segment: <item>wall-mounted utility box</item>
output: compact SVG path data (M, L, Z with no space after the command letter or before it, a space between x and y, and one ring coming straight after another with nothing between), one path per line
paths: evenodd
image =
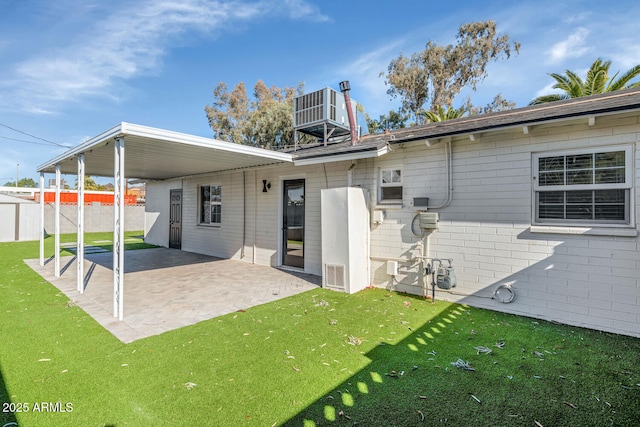
M384 212L381 210L374 210L373 213L373 222L376 224L382 224L384 220Z
M437 212L419 212L419 224L421 229L433 230L438 228L439 217Z
M388 260L387 263L387 274L391 276L397 276L398 274L398 262L393 260Z

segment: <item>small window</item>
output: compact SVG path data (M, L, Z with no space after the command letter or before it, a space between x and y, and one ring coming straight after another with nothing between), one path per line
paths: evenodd
M402 170L400 169L382 169L380 173L380 202L392 202L401 203L403 199Z
M610 225L631 223L632 155L631 147L613 147L549 154L534 154L535 222L544 224L549 223L601 224Z
M199 194L200 205L199 222L202 225L221 225L221 207L222 203L221 196L221 185L215 185L213 186L201 186Z

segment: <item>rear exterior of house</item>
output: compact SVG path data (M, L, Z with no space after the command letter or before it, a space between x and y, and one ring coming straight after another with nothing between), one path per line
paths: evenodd
M170 219L170 191L182 193L181 220L182 231L179 246L182 250L278 267L288 267L316 275L322 275L321 258L321 241L320 194L321 189L347 186L347 178L344 164L335 163L302 168L291 165L281 165L233 171L182 179L147 183L145 242L169 247ZM291 230L284 231L285 197L285 186L293 196L303 195L303 211L288 215ZM296 252L292 259L286 257L288 245L289 253Z
M387 287L419 295L431 294L430 278L424 276L424 265L434 262L428 258L452 259L458 286L448 290L436 288L435 298L640 337L640 245L637 233L640 192L639 164L640 118L637 90L633 102L624 108L603 109L599 98L585 106L575 102L557 107L535 107L438 125L430 125L362 139L354 146L329 146L294 153L294 163L242 169L147 183L146 242L221 257L327 275L327 263L323 261L323 247L328 244L321 211L322 190L350 186L360 189L368 204L368 212L361 219L369 225L365 279L349 288L358 290L368 285ZM421 230L416 215L425 210L439 215L438 229ZM505 285L513 291L504 303L495 298L496 289ZM415 198L429 198L428 206L414 206ZM394 262L399 267L395 276L388 274ZM569 108L577 108L579 113L568 115Z

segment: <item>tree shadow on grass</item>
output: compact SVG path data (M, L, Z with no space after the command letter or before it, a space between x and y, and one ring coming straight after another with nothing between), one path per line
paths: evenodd
M597 340L602 339L602 333L504 313L452 304L448 305L399 342L392 344L381 342L365 354L370 363L322 395L282 425L302 427L333 426L423 426L501 425L530 426L534 424L572 426L597 425L636 425L639 392L632 380L636 357L632 350L622 355L614 348L607 355L598 350ZM635 342L633 338L619 338L619 342ZM607 372L614 380L606 379Z
M18 426L17 420L14 413L11 411L12 409L13 402L11 402L8 390L3 378L1 366L0 367L0 427L11 427Z
M372 360L369 365L340 384L282 425L287 426L358 425L362 426L383 425L421 426L434 424L441 415L434 406L433 391L430 384L445 381L450 367L451 356L445 351L440 351L441 345L437 345L441 335L454 332L450 331L466 311L463 306L452 305L430 319L404 339L396 344L381 343L364 355ZM448 425L464 425L468 420L459 419L460 424L453 423Z

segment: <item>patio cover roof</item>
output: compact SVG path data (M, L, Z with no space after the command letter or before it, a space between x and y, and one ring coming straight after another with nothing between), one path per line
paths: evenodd
M78 154L86 154L85 169L87 175L96 176L114 176L114 154L113 139L119 137L123 137L125 150L124 176L128 178L159 180L214 172L286 162L292 162L291 154L268 150L155 128L123 122L116 126L94 137L39 166L37 172L55 173L56 165L60 165L60 172L66 174L77 174L78 170L77 158Z

